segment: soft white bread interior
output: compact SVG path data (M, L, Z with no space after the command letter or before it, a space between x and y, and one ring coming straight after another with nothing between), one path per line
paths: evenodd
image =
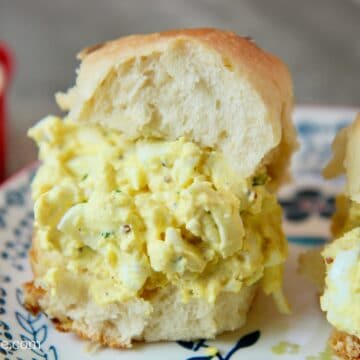
M59 330L75 332L81 337L103 345L119 348L126 348L131 347L134 341L141 341L188 340L202 338L213 338L220 333L237 329L245 324L248 311L254 297L257 286L244 287L239 293L227 292L221 293L214 303L210 303L204 299L192 299L187 303L183 302L179 291L170 285L146 298L135 298L124 303L112 304L101 306L89 300L84 296L81 300L71 297L68 292L63 298L60 293L57 301L51 301L51 297L29 283L26 289L26 301L28 309L36 313L41 308L46 309L47 313Z
M360 135L360 114L358 114L354 122L350 125L339 132L336 137L333 143L333 157L325 168L323 173L326 178L334 178L344 173L346 177L346 193L353 201L360 202L360 141L359 143Z
M214 29L193 29L125 37L86 49L78 55L82 61L75 86L65 94L57 94L57 102L63 110L68 110L71 118L79 121L99 123L107 127L120 130L130 137L157 137L170 140L186 135L190 139L205 147L211 147L224 153L239 175L247 177L253 174L257 168L265 164L274 184L286 179L288 163L292 152L297 146L295 133L291 120L293 101L292 83L287 67L277 58L263 51L252 42L233 33Z

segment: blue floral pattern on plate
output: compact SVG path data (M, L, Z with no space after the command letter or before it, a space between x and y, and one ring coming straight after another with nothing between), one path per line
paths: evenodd
M12 270L12 274L4 273L2 266L0 269L0 354L5 359L13 359L22 360L31 356L32 360L44 359L49 360L56 360L58 359L56 346L47 344L48 324L46 317L42 314L34 316L27 311L23 305L23 293L21 287L14 287L12 281L12 277L15 277L17 272L24 272L27 260L27 253L31 244L31 239L33 219L32 205L30 200L29 191L29 187L34 171L30 171L24 177L21 186L10 188L3 192L3 203L0 209L0 224L1 228L9 231L1 231L0 255L3 265L6 261ZM14 313L20 331L14 332L9 323L4 320L7 315L8 294L13 291L16 302L16 310ZM23 356L21 346L29 345L29 349L30 355Z
M216 349L215 353L210 355L198 356L188 358L187 360L208 360L212 359L225 360L230 360L235 353L242 348L245 348L253 345L259 340L260 336L260 331L255 331L241 337L227 353L223 355ZM181 346L185 348L189 349L195 352L202 348L208 349L210 347L205 339L201 339L201 340L193 342L194 341L178 341L177 343Z

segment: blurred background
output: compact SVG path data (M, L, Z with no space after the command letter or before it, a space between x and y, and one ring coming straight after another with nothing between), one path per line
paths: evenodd
M26 130L39 119L49 113L58 113L53 94L59 90L64 90L73 84L77 65L75 55L82 47L128 34L152 32L173 28L196 27L218 27L232 30L240 34L252 36L260 46L279 56L288 64L293 75L297 104L330 105L358 107L360 103L360 0L304 0L300 1L276 0L124 0L64 0L53 2L46 0L0 0L0 41L6 42L12 49L16 59L15 72L7 100L9 117L7 135L8 158L7 173L12 173L36 158L36 149L30 140L26 138Z

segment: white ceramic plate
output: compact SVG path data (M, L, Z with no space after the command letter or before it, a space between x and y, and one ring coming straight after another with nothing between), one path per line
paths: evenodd
M136 359L141 360L162 359L197 360L204 359L233 360L238 359L255 360L286 359L327 360L332 359L326 346L330 328L320 310L317 292L314 286L296 272L298 255L311 247L324 245L328 238L328 220L334 206L333 195L341 186L341 180L324 185L319 172L330 155L330 143L335 133L354 118L355 109L301 107L295 111L295 122L300 135L301 150L297 153L293 165L295 184L284 189L281 196L285 217L285 227L290 243L290 256L286 264L285 289L292 306L292 315L285 316L278 313L271 300L260 294L257 298L249 316L247 325L239 331L221 336L216 340L201 340L192 342L137 344L130 350L99 349L95 352L89 352L87 343L70 334L58 333L44 315L32 316L23 307L21 285L32 278L27 256L27 252L30 246L32 229L32 205L29 194L29 186L35 167L26 169L5 183L0 190L0 359L90 359L94 360L115 359ZM220 351L211 356L208 347L215 347Z

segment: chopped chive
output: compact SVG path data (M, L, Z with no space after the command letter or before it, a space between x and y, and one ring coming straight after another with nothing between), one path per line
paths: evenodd
M105 238L106 239L112 235L114 233L112 232L101 232L101 236Z
M264 173L253 177L252 181L252 185L254 186L258 186L263 185L269 180L269 176L266 174Z

